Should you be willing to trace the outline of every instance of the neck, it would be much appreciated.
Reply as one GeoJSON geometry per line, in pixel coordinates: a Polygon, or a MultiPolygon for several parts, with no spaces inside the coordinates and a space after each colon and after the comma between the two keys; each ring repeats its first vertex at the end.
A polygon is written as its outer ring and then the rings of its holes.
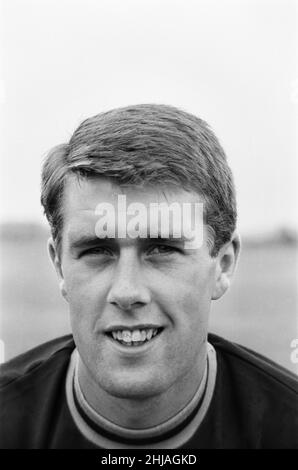
{"type": "Polygon", "coordinates": [[[157,395],[151,396],[144,398],[121,398],[113,396],[101,388],[95,381],[79,356],[77,366],[77,375],[80,388],[86,400],[93,409],[100,415],[119,426],[130,428],[139,429],[149,428],[160,424],[175,416],[181,410],[191,401],[198,389],[202,381],[207,363],[207,353],[205,348],[204,354],[200,355],[200,360],[196,362],[192,368],[185,375],[181,377],[165,391],[157,395]]]}

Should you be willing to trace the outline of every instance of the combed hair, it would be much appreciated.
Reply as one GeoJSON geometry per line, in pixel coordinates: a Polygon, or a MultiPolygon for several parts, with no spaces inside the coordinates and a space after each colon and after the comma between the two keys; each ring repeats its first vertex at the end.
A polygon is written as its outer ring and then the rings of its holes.
{"type": "Polygon", "coordinates": [[[237,215],[234,183],[231,171],[228,165],[225,153],[217,138],[206,122],[195,116],[172,106],[147,104],[120,108],[98,114],[83,121],[75,131],[68,143],[57,146],[49,152],[43,164],[42,175],[41,202],[50,225],[53,238],[58,246],[61,242],[63,223],[63,212],[62,203],[64,187],[68,175],[73,174],[86,178],[96,175],[111,179],[120,186],[161,185],[172,185],[184,190],[196,192],[204,199],[204,219],[213,234],[211,256],[216,256],[221,246],[230,240],[235,228],[237,215]]]}

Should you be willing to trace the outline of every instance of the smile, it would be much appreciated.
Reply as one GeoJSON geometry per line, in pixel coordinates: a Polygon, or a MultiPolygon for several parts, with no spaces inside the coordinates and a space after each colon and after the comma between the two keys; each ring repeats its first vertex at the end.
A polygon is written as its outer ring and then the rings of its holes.
{"type": "Polygon", "coordinates": [[[107,333],[112,339],[123,345],[127,347],[136,347],[141,346],[147,343],[152,341],[158,335],[159,335],[163,328],[148,328],[130,329],[124,328],[126,329],[118,329],[112,330],[107,333]]]}

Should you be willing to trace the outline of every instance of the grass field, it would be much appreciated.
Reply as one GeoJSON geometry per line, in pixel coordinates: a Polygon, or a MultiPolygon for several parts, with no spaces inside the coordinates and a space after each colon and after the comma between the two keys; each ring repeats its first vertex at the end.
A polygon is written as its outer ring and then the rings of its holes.
{"type": "MultiPolygon", "coordinates": [[[[298,366],[291,362],[291,340],[298,338],[297,323],[297,280],[296,275],[297,263],[295,246],[278,244],[272,245],[261,244],[253,246],[244,245],[235,280],[229,293],[222,299],[213,303],[210,322],[210,330],[227,338],[238,342],[266,355],[286,368],[298,373],[298,366]]],[[[40,343],[70,331],[67,308],[67,304],[60,296],[54,270],[50,264],[46,250],[46,234],[41,231],[23,233],[1,234],[1,338],[4,342],[6,360],[40,343]]]]}

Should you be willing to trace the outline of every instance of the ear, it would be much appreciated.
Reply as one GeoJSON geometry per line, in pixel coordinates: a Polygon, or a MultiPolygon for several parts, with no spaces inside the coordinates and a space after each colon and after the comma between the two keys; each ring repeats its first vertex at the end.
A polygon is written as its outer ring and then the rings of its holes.
{"type": "Polygon", "coordinates": [[[59,282],[59,288],[62,295],[65,299],[67,301],[68,301],[67,292],[64,279],[61,261],[56,245],[52,238],[49,238],[47,246],[49,255],[52,263],[55,269],[59,282]]]}
{"type": "Polygon", "coordinates": [[[230,286],[235,270],[239,256],[240,250],[240,237],[235,231],[230,241],[223,246],[219,251],[217,256],[216,267],[216,272],[215,283],[212,295],[212,300],[216,300],[223,296],[230,286]]]}

